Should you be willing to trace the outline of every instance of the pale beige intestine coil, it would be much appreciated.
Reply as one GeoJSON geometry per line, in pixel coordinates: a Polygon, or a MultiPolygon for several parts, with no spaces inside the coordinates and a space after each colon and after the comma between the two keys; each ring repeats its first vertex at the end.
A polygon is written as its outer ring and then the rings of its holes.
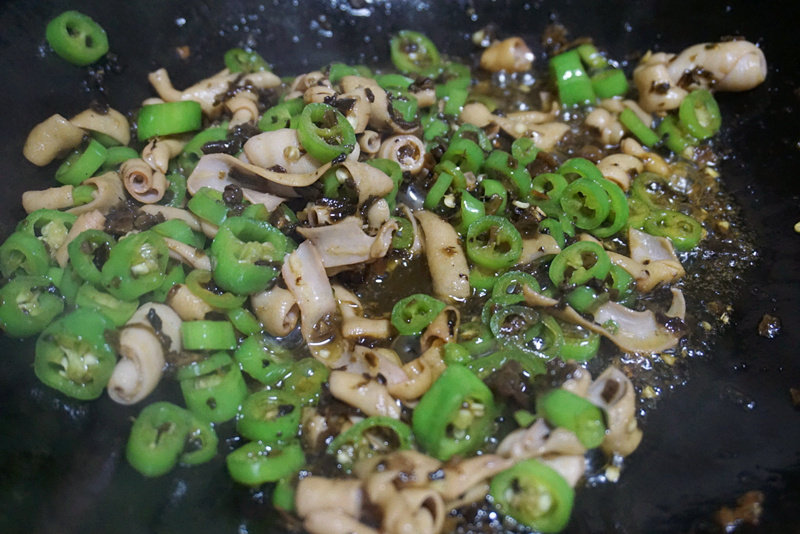
{"type": "Polygon", "coordinates": [[[38,166],[45,166],[61,155],[80,144],[85,134],[84,130],[73,124],[61,115],[55,114],[35,126],[28,135],[23,150],[23,154],[27,160],[38,166]]]}
{"type": "Polygon", "coordinates": [[[121,357],[112,374],[107,389],[112,400],[121,404],[133,404],[142,400],[152,392],[160,381],[165,364],[165,354],[169,352],[181,352],[181,319],[175,311],[167,305],[149,302],[142,305],[122,328],[119,337],[119,350],[121,357]]]}
{"type": "Polygon", "coordinates": [[[407,172],[413,175],[419,173],[424,166],[426,150],[424,143],[417,136],[411,135],[397,135],[388,137],[383,141],[378,152],[378,156],[395,162],[399,164],[403,172],[407,172]]]}
{"type": "Polygon", "coordinates": [[[132,197],[144,204],[152,204],[157,202],[164,196],[167,186],[166,178],[163,172],[155,171],[143,160],[139,158],[133,158],[124,162],[120,167],[120,171],[125,188],[132,197]]]}
{"type": "Polygon", "coordinates": [[[108,107],[103,114],[93,109],[87,109],[71,118],[70,122],[74,125],[86,130],[98,132],[108,136],[115,140],[125,147],[130,143],[130,126],[126,117],[118,111],[108,107]]]}
{"type": "Polygon", "coordinates": [[[481,68],[493,72],[497,72],[502,70],[510,72],[520,72],[530,70],[534,60],[534,54],[521,37],[511,37],[501,41],[497,41],[491,44],[481,55],[480,64],[481,68]]]}

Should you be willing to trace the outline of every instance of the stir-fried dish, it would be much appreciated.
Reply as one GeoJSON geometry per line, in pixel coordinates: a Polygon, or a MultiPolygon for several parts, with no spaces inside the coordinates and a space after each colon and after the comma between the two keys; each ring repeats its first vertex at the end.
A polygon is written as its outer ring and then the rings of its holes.
{"type": "MultiPolygon", "coordinates": [[[[576,488],[590,478],[614,481],[643,438],[637,419],[641,397],[652,398],[663,384],[647,383],[634,374],[639,361],[675,366],[708,323],[692,312],[715,273],[713,257],[721,242],[748,246],[729,219],[712,140],[723,122],[714,92],[748,90],[765,80],[766,62],[759,48],[743,39],[692,46],[677,54],[647,52],[638,64],[622,67],[586,39],[558,45],[537,59],[521,38],[475,34],[476,56],[465,63],[442,56],[430,37],[403,30],[390,39],[391,68],[336,63],[282,79],[255,50],[233,49],[224,55],[224,70],[185,89],[174,88],[164,68],[149,74],[154,95],[129,114],[98,104],[68,119],[56,114],[32,129],[24,153],[38,167],[63,157],[52,188],[25,192],[21,202],[28,215],[0,247],[0,325],[9,337],[37,337],[32,369],[45,385],[85,402],[106,394],[120,404],[142,406],[127,438],[126,459],[144,477],[156,477],[222,456],[234,481],[270,493],[273,506],[287,513],[287,526],[315,533],[433,533],[483,529],[558,532],[568,524],[576,488]]],[[[105,32],[86,16],[70,11],[51,21],[46,37],[57,54],[81,66],[97,60],[109,49],[105,32]]]]}

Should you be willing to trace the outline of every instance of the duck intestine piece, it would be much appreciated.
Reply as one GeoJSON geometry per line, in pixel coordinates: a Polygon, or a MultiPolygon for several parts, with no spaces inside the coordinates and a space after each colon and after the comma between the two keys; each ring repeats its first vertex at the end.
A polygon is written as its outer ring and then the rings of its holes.
{"type": "Polygon", "coordinates": [[[306,153],[299,141],[296,129],[284,128],[269,132],[265,132],[252,137],[244,144],[243,150],[249,162],[254,165],[267,169],[279,166],[287,173],[296,173],[301,174],[314,173],[322,164],[306,153]]]}
{"type": "Polygon", "coordinates": [[[385,256],[388,251],[392,232],[397,229],[397,222],[392,220],[385,222],[376,236],[370,236],[363,231],[361,218],[354,216],[350,216],[337,223],[331,225],[309,228],[298,228],[298,232],[314,244],[326,269],[363,263],[385,256]]]}
{"type": "Polygon", "coordinates": [[[172,84],[166,69],[161,68],[149,74],[148,78],[152,86],[163,100],[167,102],[190,100],[198,102],[206,115],[213,116],[221,111],[224,102],[218,100],[218,96],[227,92],[233,86],[251,85],[263,89],[280,86],[281,82],[279,77],[268,71],[261,71],[244,75],[240,73],[232,73],[225,69],[211,77],[203,80],[182,91],[175,89],[172,84]]]}

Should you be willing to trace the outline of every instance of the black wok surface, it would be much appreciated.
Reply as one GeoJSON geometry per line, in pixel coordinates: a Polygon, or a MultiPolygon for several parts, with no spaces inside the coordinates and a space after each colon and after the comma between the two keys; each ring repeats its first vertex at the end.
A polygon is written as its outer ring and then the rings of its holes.
{"type": "MultiPolygon", "coordinates": [[[[800,215],[798,178],[799,102],[796,24],[800,19],[796,2],[614,1],[511,2],[351,1],[110,2],[49,0],[36,2],[8,1],[0,5],[0,238],[5,238],[23,214],[18,201],[23,190],[45,188],[56,165],[40,170],[22,159],[22,143],[31,127],[55,112],[69,116],[85,108],[98,91],[85,69],[74,67],[43,50],[45,22],[68,7],[86,12],[106,28],[120,71],[105,74],[105,96],[115,108],[126,111],[151,94],[145,74],[158,66],[168,67],[178,88],[216,71],[224,50],[250,43],[282,74],[294,74],[337,60],[372,63],[388,56],[387,35],[405,27],[428,33],[444,52],[458,55],[470,52],[469,33],[489,23],[497,23],[503,35],[519,34],[538,50],[541,30],[553,20],[564,24],[574,37],[588,34],[614,57],[650,47],[668,51],[730,35],[742,35],[762,46],[770,66],[767,83],[750,93],[722,96],[724,140],[733,155],[720,164],[728,188],[734,195],[757,244],[759,261],[741,282],[730,327],[706,356],[695,358],[687,385],[674,389],[643,422],[645,436],[641,447],[628,459],[620,483],[580,490],[568,533],[714,532],[713,512],[749,490],[762,490],[766,498],[760,527],[741,527],[740,532],[800,532],[800,412],[791,403],[789,387],[800,388],[800,282],[800,236],[792,230],[800,215]],[[765,312],[775,313],[783,321],[783,332],[773,341],[757,336],[756,326],[765,312]],[[189,44],[192,53],[188,60],[178,59],[175,47],[189,44]]],[[[282,532],[264,495],[253,495],[229,482],[222,455],[206,466],[178,470],[157,480],[145,480],[128,466],[122,454],[131,418],[140,409],[117,406],[106,398],[87,404],[71,401],[40,385],[32,373],[32,346],[0,335],[0,532],[116,533],[227,532],[282,532]]]]}

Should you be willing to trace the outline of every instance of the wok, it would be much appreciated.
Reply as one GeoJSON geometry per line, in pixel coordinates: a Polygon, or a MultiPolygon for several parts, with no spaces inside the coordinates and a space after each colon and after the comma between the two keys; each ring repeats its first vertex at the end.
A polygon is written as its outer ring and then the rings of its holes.
{"type": "MultiPolygon", "coordinates": [[[[4,238],[23,215],[19,202],[22,191],[46,187],[54,169],[38,170],[21,157],[22,144],[31,127],[53,113],[73,114],[85,108],[97,91],[87,72],[44,52],[44,25],[51,17],[71,7],[88,13],[106,28],[122,74],[105,73],[105,96],[117,109],[128,110],[152,93],[145,82],[148,70],[167,66],[178,88],[214,72],[225,49],[250,43],[267,58],[279,74],[294,74],[337,60],[372,63],[387,57],[387,35],[405,27],[427,32],[444,52],[457,55],[470,52],[469,34],[488,23],[496,23],[504,35],[521,34],[538,52],[540,32],[552,21],[563,23],[574,37],[588,35],[615,58],[651,47],[667,51],[737,33],[761,44],[771,65],[766,83],[750,93],[721,96],[726,144],[732,151],[720,164],[725,182],[739,204],[758,250],[757,266],[740,279],[730,326],[705,356],[694,358],[687,383],[665,393],[658,407],[643,420],[644,442],[628,460],[620,483],[580,489],[568,532],[714,532],[713,512],[749,490],[764,491],[765,501],[760,527],[742,526],[741,532],[800,532],[800,412],[793,407],[788,388],[800,388],[800,328],[800,238],[792,229],[798,219],[798,62],[795,50],[797,3],[784,3],[779,13],[758,2],[670,1],[450,2],[358,0],[185,2],[126,2],[43,0],[38,2],[8,1],[0,5],[0,67],[2,71],[0,130],[0,238],[4,238]],[[779,316],[785,327],[774,341],[757,336],[756,326],[766,311],[779,316]],[[174,48],[189,44],[190,58],[179,59],[174,48]]],[[[32,344],[0,337],[0,532],[281,532],[267,495],[253,495],[229,481],[221,455],[209,465],[176,471],[157,480],[145,480],[128,466],[122,454],[131,418],[138,410],[115,405],[107,398],[88,404],[73,402],[40,385],[31,370],[32,344]]]]}

